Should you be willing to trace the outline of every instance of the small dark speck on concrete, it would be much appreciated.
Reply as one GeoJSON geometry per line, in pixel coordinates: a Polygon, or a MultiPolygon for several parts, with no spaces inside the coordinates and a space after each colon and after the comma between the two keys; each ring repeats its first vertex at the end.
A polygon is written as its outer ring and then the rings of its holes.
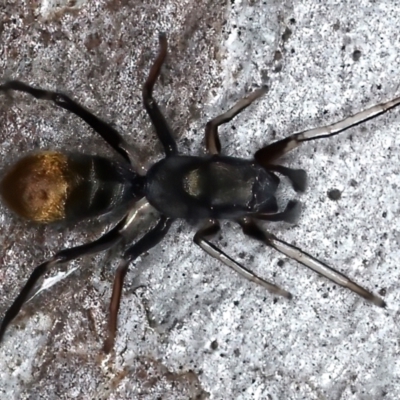
{"type": "Polygon", "coordinates": [[[385,218],[387,217],[387,212],[386,211],[382,213],[382,217],[385,218]]]}
{"type": "Polygon", "coordinates": [[[217,340],[213,340],[210,345],[210,346],[212,350],[216,350],[218,348],[218,344],[217,340]]]}
{"type": "Polygon", "coordinates": [[[359,60],[361,57],[361,51],[357,50],[355,50],[352,55],[352,57],[355,62],[359,61],[359,60]]]}
{"type": "Polygon", "coordinates": [[[349,183],[351,185],[349,186],[355,187],[359,184],[358,183],[356,180],[352,179],[351,179],[349,183]]]}
{"type": "Polygon", "coordinates": [[[339,200],[341,197],[341,191],[340,191],[337,189],[332,189],[327,192],[327,194],[329,199],[335,201],[339,200]]]}
{"type": "Polygon", "coordinates": [[[285,260],[282,259],[278,260],[277,264],[279,267],[283,267],[284,263],[284,261],[285,260]]]}
{"type": "Polygon", "coordinates": [[[282,36],[282,40],[285,42],[288,41],[292,34],[292,31],[288,28],[286,28],[282,36]]]}
{"type": "Polygon", "coordinates": [[[379,294],[382,296],[385,296],[386,294],[386,290],[387,289],[383,288],[379,290],[379,294]]]}
{"type": "Polygon", "coordinates": [[[278,61],[282,60],[283,57],[281,52],[278,49],[276,52],[275,50],[274,57],[274,61],[278,61]]]}

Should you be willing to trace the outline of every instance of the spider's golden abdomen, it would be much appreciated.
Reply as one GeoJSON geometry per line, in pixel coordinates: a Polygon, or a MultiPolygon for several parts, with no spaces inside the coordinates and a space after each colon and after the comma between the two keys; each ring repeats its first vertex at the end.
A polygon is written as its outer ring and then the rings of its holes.
{"type": "Polygon", "coordinates": [[[35,154],[29,155],[21,159],[8,171],[0,184],[0,193],[8,207],[23,218],[40,223],[47,223],[65,220],[69,221],[78,220],[106,213],[130,200],[133,196],[131,188],[133,173],[130,169],[120,164],[101,157],[82,154],[46,151],[35,154]]]}
{"type": "Polygon", "coordinates": [[[14,166],[6,175],[2,181],[0,188],[1,194],[9,208],[24,218],[30,220],[37,222],[46,223],[65,219],[66,214],[65,207],[68,193],[71,189],[71,178],[68,173],[68,160],[66,155],[62,153],[49,151],[27,156],[17,162],[14,166]]]}

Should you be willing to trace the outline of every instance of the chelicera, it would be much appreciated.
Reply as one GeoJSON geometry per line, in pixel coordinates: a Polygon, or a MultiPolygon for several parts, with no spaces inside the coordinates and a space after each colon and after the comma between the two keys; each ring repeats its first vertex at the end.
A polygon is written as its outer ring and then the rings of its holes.
{"type": "Polygon", "coordinates": [[[291,199],[283,211],[279,211],[275,194],[280,182],[278,175],[287,176],[296,192],[306,190],[306,174],[304,170],[295,170],[277,164],[280,157],[308,141],[331,137],[386,112],[400,103],[400,98],[380,104],[333,124],[297,133],[268,145],[256,152],[251,160],[222,155],[218,127],[232,119],[267,91],[264,86],[241,100],[226,112],[208,122],[205,129],[205,144],[209,155],[202,157],[180,154],[172,132],[152,95],[153,88],[167,54],[167,37],[162,34],[159,38],[160,47],[142,91],[144,105],[165,152],[165,158],[157,162],[145,172],[137,168],[135,156],[127,143],[116,130],[64,94],[36,88],[19,81],[8,81],[0,86],[1,92],[18,91],[27,93],[38,99],[48,100],[80,117],[94,129],[122,158],[120,162],[93,155],[55,151],[40,152],[23,158],[7,172],[1,183],[0,190],[5,203],[20,216],[37,222],[48,223],[59,221],[75,222],[90,217],[94,217],[119,209],[125,210],[125,216],[112,229],[95,241],[57,252],[52,258],[37,266],[5,315],[0,327],[0,341],[9,324],[17,315],[40,278],[54,267],[85,255],[103,251],[123,242],[127,233],[135,227],[143,216],[156,212],[159,221],[134,244],[127,246],[116,272],[110,306],[108,329],[105,351],[112,349],[117,328],[117,317],[124,279],[130,263],[156,245],[164,238],[173,222],[178,219],[201,222],[201,226],[194,237],[194,242],[206,252],[248,279],[263,286],[276,295],[292,298],[289,292],[261,278],[233,259],[209,241],[221,229],[218,220],[225,219],[238,223],[245,234],[271,247],[380,307],[386,306],[384,301],[331,267],[298,248],[278,238],[258,225],[258,221],[277,221],[296,222],[300,212],[300,203],[291,199]]]}

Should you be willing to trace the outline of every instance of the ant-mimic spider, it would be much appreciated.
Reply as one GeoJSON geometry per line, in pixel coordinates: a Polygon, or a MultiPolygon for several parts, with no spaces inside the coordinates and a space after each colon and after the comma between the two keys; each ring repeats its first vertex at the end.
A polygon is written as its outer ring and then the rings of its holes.
{"type": "Polygon", "coordinates": [[[384,301],[331,267],[298,248],[261,229],[256,221],[283,221],[294,223],[300,215],[300,202],[290,200],[284,211],[279,212],[275,195],[280,181],[277,174],[287,176],[297,193],[306,190],[306,174],[304,170],[295,170],[277,164],[280,157],[308,141],[330,137],[386,112],[400,103],[400,98],[380,104],[333,124],[297,133],[268,145],[256,152],[251,160],[236,158],[222,155],[218,127],[232,119],[267,91],[262,87],[241,100],[225,113],[209,121],[205,128],[205,143],[209,156],[202,157],[179,154],[173,134],[152,95],[153,89],[167,54],[167,38],[161,33],[159,52],[143,88],[143,103],[165,152],[165,158],[155,163],[146,173],[136,167],[137,161],[129,146],[116,130],[64,94],[35,88],[19,81],[8,81],[0,86],[0,91],[7,93],[12,90],[28,93],[38,99],[48,100],[80,117],[96,131],[124,159],[119,162],[98,156],[57,151],[43,151],[23,158],[7,172],[1,183],[0,190],[5,203],[20,216],[41,223],[61,221],[72,222],[122,209],[126,215],[115,227],[93,242],[63,250],[35,268],[24,287],[6,313],[0,327],[0,341],[9,324],[17,315],[40,278],[56,266],[86,255],[106,250],[124,241],[126,234],[135,227],[144,215],[155,213],[159,216],[158,223],[139,240],[127,248],[117,269],[111,298],[107,338],[104,348],[106,352],[112,350],[117,328],[117,318],[124,278],[131,262],[156,245],[164,238],[175,219],[202,220],[202,226],[194,236],[194,242],[210,255],[233,269],[246,278],[263,286],[276,295],[292,298],[289,292],[259,277],[229,256],[209,241],[221,229],[218,220],[225,219],[238,223],[246,235],[258,240],[319,273],[336,283],[349,289],[378,306],[385,307],[384,301]]]}

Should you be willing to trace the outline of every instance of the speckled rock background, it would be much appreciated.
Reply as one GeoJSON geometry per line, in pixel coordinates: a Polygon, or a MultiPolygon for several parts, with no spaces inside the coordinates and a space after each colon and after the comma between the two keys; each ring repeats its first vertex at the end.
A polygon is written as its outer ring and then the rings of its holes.
{"type": "MultiPolygon", "coordinates": [[[[307,143],[284,159],[286,165],[303,168],[309,172],[309,190],[300,197],[305,211],[297,225],[265,225],[278,236],[303,248],[383,297],[389,306],[383,311],[279,254],[244,237],[236,225],[225,221],[218,242],[222,249],[260,275],[293,292],[293,300],[278,298],[240,277],[206,255],[191,241],[197,228],[178,221],[162,243],[135,263],[127,276],[114,354],[106,359],[101,350],[118,251],[77,260],[49,277],[74,272],[33,299],[7,332],[0,349],[0,399],[398,399],[400,395],[399,339],[400,177],[400,108],[332,139],[307,143]],[[339,200],[331,200],[327,194],[335,188],[342,193],[339,200]]],[[[0,79],[17,78],[37,86],[64,91],[114,125],[150,164],[163,155],[141,103],[141,86],[157,51],[157,32],[167,31],[170,47],[168,59],[154,93],[173,128],[182,153],[204,154],[204,125],[262,83],[271,86],[268,94],[220,130],[224,154],[247,157],[270,141],[304,129],[330,123],[379,102],[399,95],[400,3],[393,0],[372,1],[316,2],[311,0],[221,1],[174,0],[34,1],[3,1],[0,6],[0,79]]],[[[77,118],[45,102],[33,101],[28,95],[0,96],[0,174],[22,154],[39,149],[60,148],[115,156],[100,139],[77,118]]],[[[56,250],[93,240],[112,226],[112,220],[83,222],[71,228],[36,226],[19,220],[1,205],[0,212],[0,312],[2,316],[36,264],[50,257],[56,250]]],[[[282,204],[297,195],[289,188],[281,192],[282,204]]]]}

